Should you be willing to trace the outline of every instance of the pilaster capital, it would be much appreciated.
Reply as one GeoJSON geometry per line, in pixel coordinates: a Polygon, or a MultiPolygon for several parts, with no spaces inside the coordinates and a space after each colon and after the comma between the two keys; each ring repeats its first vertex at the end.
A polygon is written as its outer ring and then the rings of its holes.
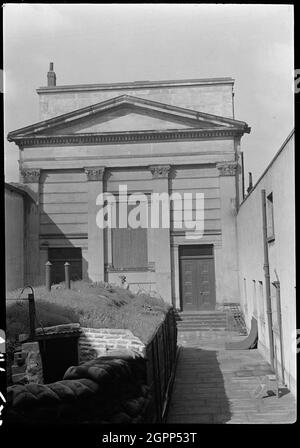
{"type": "Polygon", "coordinates": [[[39,183],[40,176],[41,170],[39,169],[21,169],[21,175],[23,178],[23,182],[26,183],[39,183]]]}
{"type": "Polygon", "coordinates": [[[222,176],[234,176],[236,173],[239,167],[238,163],[236,161],[233,161],[229,162],[225,162],[217,163],[217,168],[219,171],[219,175],[222,176]]]}
{"type": "Polygon", "coordinates": [[[153,166],[149,166],[148,168],[151,172],[154,179],[157,178],[168,178],[171,167],[170,165],[151,165],[153,166]]]}
{"type": "Polygon", "coordinates": [[[103,180],[104,173],[105,171],[105,167],[101,166],[103,167],[88,167],[84,168],[87,178],[88,181],[98,181],[103,180]]]}

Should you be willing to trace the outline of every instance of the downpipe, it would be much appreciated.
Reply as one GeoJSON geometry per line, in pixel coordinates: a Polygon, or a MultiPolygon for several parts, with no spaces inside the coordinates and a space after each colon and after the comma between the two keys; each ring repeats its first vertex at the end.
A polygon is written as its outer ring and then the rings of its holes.
{"type": "Polygon", "coordinates": [[[273,370],[274,370],[274,351],[273,328],[272,317],[271,294],[271,287],[270,280],[269,261],[268,246],[267,235],[267,225],[266,202],[266,194],[265,189],[261,190],[262,208],[263,233],[264,258],[264,267],[263,265],[265,276],[266,303],[266,310],[268,325],[268,330],[270,349],[270,363],[273,370]]]}
{"type": "Polygon", "coordinates": [[[279,336],[280,349],[281,365],[281,371],[282,383],[285,385],[284,363],[284,359],[283,338],[282,318],[281,307],[281,303],[280,286],[280,282],[276,271],[275,269],[275,274],[277,278],[277,280],[272,283],[276,289],[277,314],[278,318],[279,336]]]}

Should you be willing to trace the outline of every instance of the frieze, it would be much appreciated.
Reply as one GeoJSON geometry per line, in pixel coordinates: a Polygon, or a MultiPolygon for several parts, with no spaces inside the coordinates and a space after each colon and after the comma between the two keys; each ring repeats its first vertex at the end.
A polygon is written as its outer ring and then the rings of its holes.
{"type": "Polygon", "coordinates": [[[145,141],[150,142],[161,141],[184,140],[197,139],[201,138],[222,137],[239,136],[243,135],[244,130],[236,128],[232,128],[230,129],[200,129],[198,130],[192,129],[173,131],[154,131],[130,132],[107,134],[83,134],[69,135],[47,136],[30,136],[16,137],[13,141],[20,146],[36,146],[64,144],[75,144],[101,144],[128,143],[145,141]]]}

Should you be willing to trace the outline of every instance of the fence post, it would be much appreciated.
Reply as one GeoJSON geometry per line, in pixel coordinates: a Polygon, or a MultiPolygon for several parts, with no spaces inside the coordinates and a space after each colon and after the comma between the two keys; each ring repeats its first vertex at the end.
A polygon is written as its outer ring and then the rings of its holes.
{"type": "Polygon", "coordinates": [[[30,339],[33,340],[34,340],[35,334],[35,310],[34,295],[33,293],[29,293],[28,295],[29,309],[29,315],[30,333],[30,339]]]}
{"type": "Polygon", "coordinates": [[[52,263],[49,261],[47,261],[45,265],[46,281],[46,289],[49,291],[51,291],[51,269],[52,263]]]}
{"type": "Polygon", "coordinates": [[[67,289],[70,289],[70,263],[66,262],[64,265],[65,271],[65,284],[67,289]]]}

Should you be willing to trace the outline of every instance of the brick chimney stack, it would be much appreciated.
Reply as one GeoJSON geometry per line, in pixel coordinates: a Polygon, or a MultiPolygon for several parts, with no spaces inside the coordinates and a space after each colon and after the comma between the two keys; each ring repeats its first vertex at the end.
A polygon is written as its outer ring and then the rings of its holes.
{"type": "Polygon", "coordinates": [[[56,75],[54,71],[53,70],[53,62],[50,62],[50,68],[47,74],[47,83],[48,87],[56,86],[56,75]]]}

